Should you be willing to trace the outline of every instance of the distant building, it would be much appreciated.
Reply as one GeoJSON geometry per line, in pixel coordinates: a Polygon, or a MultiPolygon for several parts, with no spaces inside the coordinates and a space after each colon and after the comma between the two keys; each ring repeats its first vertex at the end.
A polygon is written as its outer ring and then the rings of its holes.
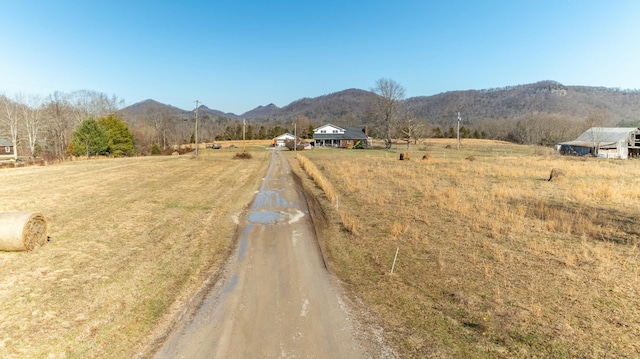
{"type": "Polygon", "coordinates": [[[14,149],[13,144],[11,141],[4,139],[0,138],[0,155],[13,155],[14,153],[14,149]]]}
{"type": "Polygon", "coordinates": [[[579,156],[590,155],[605,158],[611,158],[626,159],[629,157],[640,157],[640,128],[617,128],[593,127],[586,131],[575,140],[558,144],[560,153],[567,155],[575,155],[579,156]]]}
{"type": "Polygon", "coordinates": [[[321,146],[347,148],[364,148],[369,147],[370,141],[368,134],[368,126],[356,127],[348,127],[342,128],[331,124],[327,124],[315,129],[313,135],[314,142],[314,146],[321,146]]]}
{"type": "Polygon", "coordinates": [[[282,147],[286,146],[286,141],[290,141],[295,139],[295,136],[291,134],[287,133],[285,133],[273,139],[273,146],[278,147],[282,147]]]}

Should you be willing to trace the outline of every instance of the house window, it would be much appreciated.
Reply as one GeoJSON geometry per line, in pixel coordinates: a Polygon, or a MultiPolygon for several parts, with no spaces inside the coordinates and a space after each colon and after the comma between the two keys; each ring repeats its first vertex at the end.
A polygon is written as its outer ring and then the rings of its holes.
{"type": "Polygon", "coordinates": [[[325,132],[326,134],[326,130],[321,130],[320,132],[324,134],[325,132]]]}
{"type": "Polygon", "coordinates": [[[333,130],[332,133],[338,133],[338,130],[333,130]]]}
{"type": "Polygon", "coordinates": [[[10,153],[11,151],[11,147],[7,146],[5,146],[5,151],[6,153],[10,153]]]}

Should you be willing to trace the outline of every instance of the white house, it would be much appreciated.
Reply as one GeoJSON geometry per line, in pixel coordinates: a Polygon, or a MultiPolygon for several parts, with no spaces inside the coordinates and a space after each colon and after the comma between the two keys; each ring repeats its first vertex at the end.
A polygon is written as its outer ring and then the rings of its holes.
{"type": "Polygon", "coordinates": [[[294,140],[295,136],[291,134],[287,133],[285,133],[273,139],[273,145],[277,147],[284,147],[286,143],[286,141],[294,140]]]}
{"type": "Polygon", "coordinates": [[[368,136],[368,126],[342,128],[331,124],[327,124],[315,129],[313,136],[315,146],[342,147],[343,148],[357,148],[368,147],[370,140],[368,136]]]}

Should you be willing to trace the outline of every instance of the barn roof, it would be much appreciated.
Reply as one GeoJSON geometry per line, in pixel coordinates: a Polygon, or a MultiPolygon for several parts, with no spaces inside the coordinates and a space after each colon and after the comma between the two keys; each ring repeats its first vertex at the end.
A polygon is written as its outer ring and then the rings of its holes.
{"type": "Polygon", "coordinates": [[[619,128],[597,127],[592,127],[579,136],[576,140],[562,143],[560,145],[565,145],[585,147],[591,147],[613,145],[621,141],[628,141],[632,132],[640,132],[640,128],[619,128]]]}
{"type": "Polygon", "coordinates": [[[11,141],[1,138],[0,139],[0,146],[4,147],[7,146],[13,146],[13,143],[11,141]]]}
{"type": "Polygon", "coordinates": [[[631,132],[638,131],[638,128],[615,128],[597,127],[593,127],[586,131],[575,140],[578,141],[603,142],[616,142],[622,140],[626,140],[631,132]]]}

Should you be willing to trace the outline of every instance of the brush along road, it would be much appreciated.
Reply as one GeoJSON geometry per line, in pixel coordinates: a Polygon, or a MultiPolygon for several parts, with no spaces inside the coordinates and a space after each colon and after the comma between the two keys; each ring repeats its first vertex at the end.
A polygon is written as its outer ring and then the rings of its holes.
{"type": "Polygon", "coordinates": [[[226,266],[224,279],[215,285],[194,314],[176,327],[156,354],[154,358],[361,358],[363,354],[353,336],[354,330],[345,308],[325,268],[315,236],[306,201],[299,186],[294,180],[287,159],[275,149],[266,176],[246,218],[240,219],[239,245],[226,266]]]}

